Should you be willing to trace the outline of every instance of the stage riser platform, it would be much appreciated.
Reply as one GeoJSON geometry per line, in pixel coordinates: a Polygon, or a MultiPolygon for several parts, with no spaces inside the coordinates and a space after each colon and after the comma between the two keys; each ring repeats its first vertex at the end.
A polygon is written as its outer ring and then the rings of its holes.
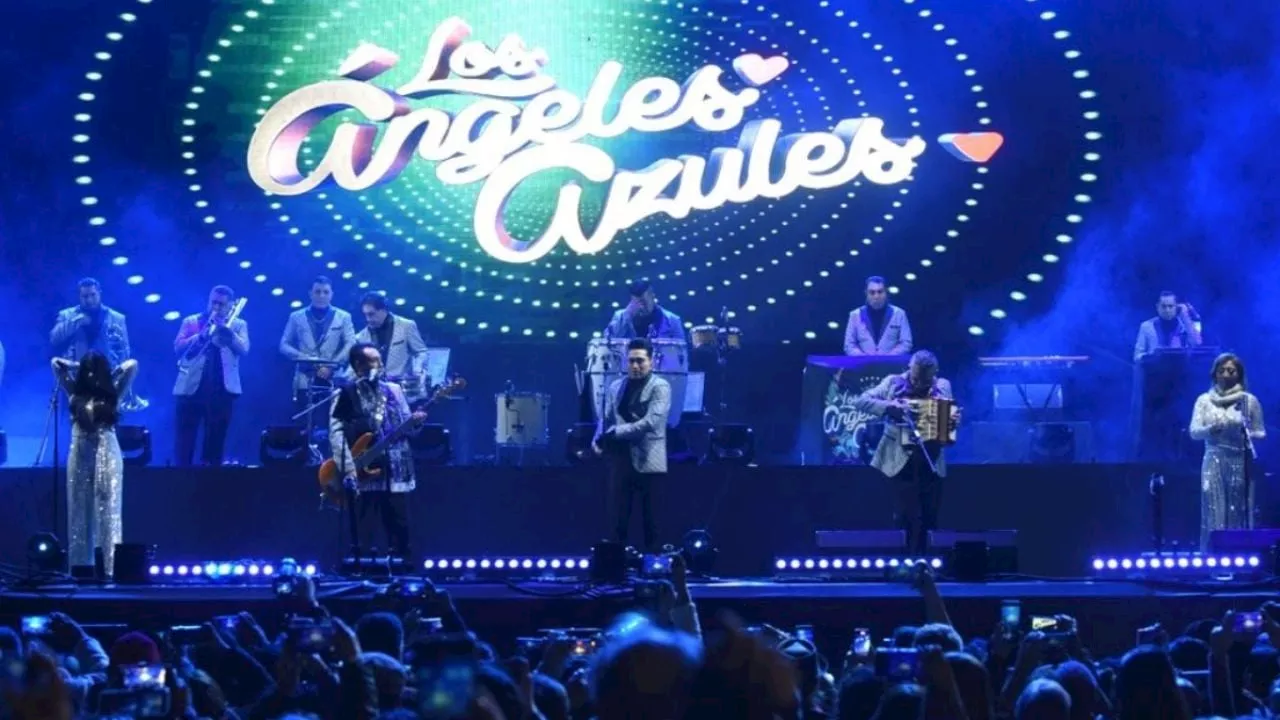
{"type": "MultiPolygon", "coordinates": [[[[964,637],[985,636],[994,629],[1003,599],[1021,599],[1024,621],[1032,615],[1072,614],[1078,620],[1085,643],[1099,656],[1119,654],[1131,647],[1136,629],[1158,620],[1176,634],[1196,619],[1219,618],[1230,609],[1254,609],[1275,595],[1255,592],[1241,595],[1157,594],[1132,586],[1083,588],[1081,583],[957,585],[940,586],[953,622],[964,637]]],[[[878,643],[900,625],[920,625],[923,617],[923,603],[914,593],[900,585],[869,584],[795,587],[785,585],[692,589],[705,623],[720,611],[730,611],[747,624],[769,623],[786,630],[798,624],[815,624],[821,647],[836,659],[842,656],[855,627],[869,627],[878,643]]],[[[200,624],[215,616],[247,610],[268,626],[282,614],[266,587],[255,591],[194,591],[177,600],[173,594],[149,594],[145,591],[53,591],[42,595],[4,595],[0,623],[15,626],[23,615],[65,611],[82,623],[126,625],[135,629],[158,630],[177,624],[200,624]]],[[[454,586],[449,589],[466,621],[484,637],[503,642],[547,627],[605,627],[618,613],[634,608],[628,592],[619,592],[617,598],[539,597],[496,586],[454,586]]],[[[374,609],[391,609],[375,603],[370,592],[338,594],[321,600],[330,611],[351,621],[374,609]]],[[[541,593],[563,593],[567,589],[542,587],[541,593]]],[[[502,653],[514,653],[515,647],[498,647],[502,653]]]]}
{"type": "MultiPolygon", "coordinates": [[[[130,468],[126,474],[124,532],[128,542],[157,544],[162,563],[289,556],[333,567],[346,550],[345,522],[337,512],[318,512],[317,486],[312,469],[205,468],[201,469],[130,468]]],[[[862,467],[734,467],[718,466],[677,466],[655,487],[654,500],[662,541],[676,543],[689,528],[708,528],[721,550],[717,572],[734,577],[771,575],[774,555],[814,551],[814,530],[891,528],[893,486],[875,470],[862,467]]],[[[1022,573],[1059,577],[1083,576],[1093,552],[1139,551],[1150,547],[1151,519],[1147,466],[952,466],[944,490],[941,527],[959,530],[1018,529],[1022,573]]],[[[495,555],[582,554],[608,532],[606,478],[598,467],[505,468],[501,467],[423,467],[409,505],[414,553],[495,555]]],[[[5,502],[0,504],[0,561],[23,564],[26,538],[50,527],[52,472],[46,469],[0,470],[5,502]]],[[[1166,537],[1188,541],[1198,540],[1198,476],[1166,472],[1166,537]]],[[[632,538],[639,540],[639,512],[635,513],[632,538]]],[[[1277,507],[1260,496],[1259,507],[1277,507]]]]}

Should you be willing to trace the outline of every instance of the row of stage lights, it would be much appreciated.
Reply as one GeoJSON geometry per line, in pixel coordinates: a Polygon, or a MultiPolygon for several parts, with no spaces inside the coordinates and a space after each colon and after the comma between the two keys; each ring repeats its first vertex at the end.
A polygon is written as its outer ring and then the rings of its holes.
{"type": "MultiPolygon", "coordinates": [[[[247,581],[257,578],[270,578],[277,575],[282,575],[281,569],[269,562],[238,562],[210,562],[190,564],[153,564],[148,569],[148,573],[152,580],[198,580],[202,579],[217,580],[234,580],[247,581]]],[[[297,566],[297,573],[312,576],[317,575],[317,565],[313,563],[297,566]]]]}
{"type": "Polygon", "coordinates": [[[1101,574],[1122,574],[1145,571],[1155,572],[1164,571],[1182,572],[1189,571],[1194,572],[1201,571],[1236,572],[1241,571],[1256,572],[1262,569],[1262,558],[1258,555],[1208,555],[1197,553],[1169,555],[1146,554],[1138,556],[1111,556],[1093,558],[1092,567],[1095,572],[1101,574]]]}
{"type": "Polygon", "coordinates": [[[940,569],[943,565],[941,558],[916,558],[879,557],[875,558],[777,558],[774,564],[775,570],[852,569],[876,569],[895,568],[906,565],[926,564],[935,569],[940,569]]]}
{"type": "Polygon", "coordinates": [[[541,557],[513,559],[465,557],[467,558],[441,558],[424,560],[423,566],[426,571],[473,570],[587,570],[590,566],[590,559],[579,557],[556,558],[541,557]]]}

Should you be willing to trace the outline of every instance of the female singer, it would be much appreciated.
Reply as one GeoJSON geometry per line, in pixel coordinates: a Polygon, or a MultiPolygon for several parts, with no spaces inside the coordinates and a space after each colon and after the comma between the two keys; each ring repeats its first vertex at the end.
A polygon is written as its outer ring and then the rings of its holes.
{"type": "Polygon", "coordinates": [[[1265,438],[1265,429],[1261,408],[1257,398],[1245,390],[1245,367],[1235,354],[1225,353],[1215,359],[1211,373],[1212,387],[1197,398],[1189,428],[1191,438],[1206,442],[1201,477],[1202,485],[1201,548],[1207,551],[1210,532],[1225,529],[1251,529],[1253,525],[1254,488],[1249,476],[1254,441],[1265,438]]]}
{"type": "Polygon", "coordinates": [[[120,417],[118,405],[136,375],[136,360],[127,360],[117,369],[114,378],[107,357],[90,350],[78,364],[58,357],[51,361],[55,375],[68,396],[73,429],[71,446],[67,462],[67,517],[68,557],[70,565],[94,565],[94,549],[102,548],[105,576],[113,575],[115,545],[122,541],[122,504],[123,458],[116,434],[116,426],[120,417]]]}

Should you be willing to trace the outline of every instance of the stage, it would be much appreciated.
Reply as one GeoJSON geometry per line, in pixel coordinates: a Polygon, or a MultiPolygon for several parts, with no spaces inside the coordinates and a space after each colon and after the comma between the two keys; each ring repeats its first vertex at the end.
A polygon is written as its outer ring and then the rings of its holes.
{"type": "MultiPolygon", "coordinates": [[[[1037,580],[966,584],[941,582],[939,587],[955,627],[966,637],[987,635],[996,624],[1002,599],[1020,599],[1023,616],[1068,613],[1077,618],[1084,643],[1100,656],[1119,653],[1131,646],[1134,630],[1157,619],[1175,633],[1194,620],[1220,617],[1229,609],[1251,609],[1274,597],[1274,586],[1158,587],[1128,582],[1050,581],[1037,580]]],[[[785,629],[803,623],[815,625],[820,644],[831,653],[848,643],[851,627],[869,626],[878,640],[888,636],[897,625],[920,625],[924,609],[917,593],[906,585],[886,583],[784,583],[759,580],[726,580],[692,585],[691,592],[705,621],[720,610],[731,610],[747,624],[768,623],[785,629]]],[[[199,624],[217,615],[249,611],[265,623],[274,622],[279,614],[270,585],[251,586],[46,587],[38,592],[9,591],[0,595],[0,623],[16,626],[20,616],[64,611],[82,623],[157,630],[180,624],[199,624]]],[[[517,585],[445,585],[466,621],[483,636],[501,644],[545,627],[601,627],[634,604],[629,588],[542,583],[517,585]]],[[[317,597],[332,612],[350,620],[378,605],[375,596],[377,586],[366,582],[320,578],[317,597]]],[[[112,635],[113,628],[101,628],[103,635],[112,635]]],[[[512,652],[515,648],[499,646],[501,652],[512,652]]]]}
{"type": "MultiPolygon", "coordinates": [[[[1148,480],[1154,471],[1165,474],[1164,522],[1166,539],[1194,545],[1198,537],[1199,492],[1198,466],[1181,471],[1134,465],[953,465],[946,480],[940,523],[945,530],[1017,530],[1021,573],[1045,577],[1077,577],[1085,574],[1092,554],[1150,550],[1153,521],[1148,480]]],[[[347,547],[340,514],[320,511],[314,470],[307,468],[193,468],[134,467],[126,470],[123,536],[127,542],[157,545],[157,562],[178,563],[292,557],[332,569],[347,547]]],[[[688,529],[707,528],[720,550],[716,572],[729,577],[769,576],[775,556],[813,552],[815,530],[890,529],[893,487],[882,475],[867,467],[757,467],[675,465],[655,490],[656,515],[662,541],[677,543],[688,529]]],[[[420,562],[425,553],[448,555],[584,555],[605,533],[606,482],[598,466],[517,468],[489,466],[419,467],[417,490],[410,496],[411,545],[420,562]]],[[[0,504],[0,561],[22,565],[28,537],[50,529],[52,469],[0,469],[6,503],[0,504]]],[[[1265,482],[1259,486],[1259,507],[1272,508],[1265,482]]],[[[1275,526],[1274,518],[1263,516],[1262,526],[1275,526]]]]}

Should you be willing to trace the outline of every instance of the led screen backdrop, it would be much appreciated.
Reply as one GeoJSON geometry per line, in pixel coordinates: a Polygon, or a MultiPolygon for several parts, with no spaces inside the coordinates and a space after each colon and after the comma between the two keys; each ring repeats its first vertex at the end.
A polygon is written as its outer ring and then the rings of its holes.
{"type": "MultiPolygon", "coordinates": [[[[695,325],[725,314],[762,342],[837,338],[868,274],[883,274],[903,305],[937,312],[957,334],[988,335],[1038,291],[1072,243],[1100,178],[1102,129],[1087,58],[1075,41],[1070,20],[1042,3],[1006,3],[977,17],[959,4],[931,3],[613,1],[496,2],[257,0],[216,4],[200,39],[168,74],[182,85],[163,110],[172,128],[172,185],[181,187],[195,238],[244,272],[232,284],[257,284],[284,306],[301,306],[309,276],[324,272],[357,288],[386,291],[401,312],[416,313],[437,332],[485,337],[584,338],[599,330],[634,278],[654,280],[663,303],[695,325]],[[296,194],[288,186],[317,172],[332,145],[352,177],[296,194]],[[310,129],[291,121],[326,103],[333,106],[310,129]],[[259,123],[284,117],[273,131],[260,133],[255,171],[254,138],[259,123]],[[421,72],[443,57],[453,61],[453,74],[421,72]],[[556,239],[556,231],[581,227],[577,244],[556,239]],[[346,106],[359,96],[381,121],[346,106]],[[296,175],[291,174],[289,141],[298,141],[296,175]],[[310,87],[312,106],[297,105],[310,87]],[[413,89],[414,79],[439,85],[413,89]]],[[[101,183],[94,148],[133,107],[110,104],[111,88],[131,69],[121,60],[131,42],[157,41],[145,15],[161,10],[157,3],[121,3],[79,97],[74,173],[101,255],[166,318],[185,312],[162,275],[135,271],[147,240],[129,229],[128,183],[101,183]]]]}

